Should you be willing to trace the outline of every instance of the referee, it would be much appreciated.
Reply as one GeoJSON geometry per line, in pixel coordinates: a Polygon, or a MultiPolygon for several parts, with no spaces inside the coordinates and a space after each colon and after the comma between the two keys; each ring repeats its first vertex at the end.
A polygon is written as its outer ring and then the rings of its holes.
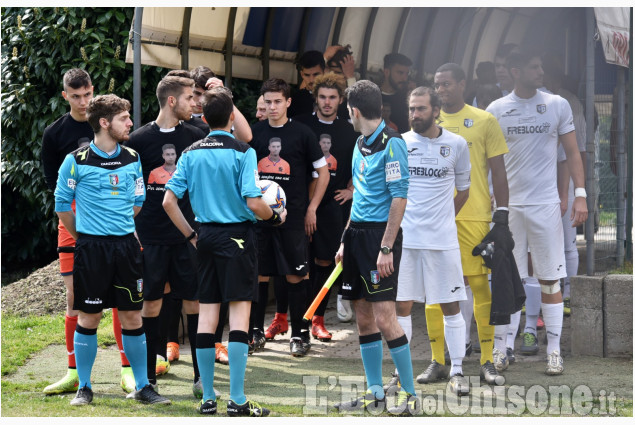
{"type": "Polygon", "coordinates": [[[261,193],[256,183],[258,175],[255,151],[247,144],[236,139],[230,132],[235,117],[230,92],[221,86],[204,93],[202,103],[205,118],[212,130],[206,138],[196,142],[184,151],[177,165],[177,170],[167,184],[163,207],[176,226],[197,249],[200,311],[196,347],[203,390],[203,397],[198,407],[200,414],[215,414],[217,410],[216,396],[213,389],[214,377],[215,342],[214,333],[218,324],[220,303],[229,301],[230,326],[228,352],[230,367],[230,398],[227,404],[228,416],[268,416],[269,410],[252,401],[247,400],[244,393],[244,379],[248,349],[248,332],[251,302],[258,297],[256,234],[254,230],[256,215],[275,225],[281,224],[286,216],[286,210],[277,215],[261,198],[261,193]],[[178,206],[178,199],[182,198],[187,190],[197,221],[201,222],[200,237],[191,227],[178,206]]]}

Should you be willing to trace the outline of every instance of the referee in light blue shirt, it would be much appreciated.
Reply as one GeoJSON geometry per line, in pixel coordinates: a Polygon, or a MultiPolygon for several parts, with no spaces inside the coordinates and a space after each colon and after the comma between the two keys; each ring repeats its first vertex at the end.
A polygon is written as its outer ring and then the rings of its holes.
{"type": "Polygon", "coordinates": [[[258,177],[256,153],[249,145],[236,139],[230,132],[234,119],[233,104],[230,91],[221,86],[205,92],[202,100],[204,116],[212,131],[206,138],[196,142],[184,151],[178,162],[176,171],[167,184],[163,207],[176,226],[197,249],[200,311],[196,347],[203,390],[203,397],[198,407],[200,414],[216,414],[217,405],[213,388],[215,356],[215,335],[221,302],[229,302],[230,327],[228,353],[230,364],[230,399],[227,404],[228,416],[267,416],[269,410],[252,401],[247,400],[244,393],[244,378],[247,360],[249,315],[252,300],[257,300],[257,240],[254,228],[257,216],[274,225],[280,225],[286,217],[286,210],[279,215],[262,200],[260,190],[256,183],[258,177]],[[184,217],[177,203],[187,190],[197,222],[201,222],[200,235],[195,232],[184,217]]]}
{"type": "Polygon", "coordinates": [[[348,108],[354,129],[361,133],[353,152],[352,173],[354,192],[350,220],[342,238],[342,243],[336,255],[335,262],[343,261],[342,297],[353,301],[359,332],[360,350],[368,385],[367,391],[361,398],[334,405],[341,412],[362,411],[366,410],[380,412],[386,408],[386,400],[382,384],[382,336],[386,341],[400,377],[402,386],[396,405],[388,409],[389,414],[414,414],[419,408],[420,403],[415,394],[409,343],[397,320],[395,303],[402,238],[400,226],[406,206],[409,177],[406,144],[399,133],[387,126],[381,117],[382,97],[379,87],[370,81],[362,80],[347,89],[348,108]]]}

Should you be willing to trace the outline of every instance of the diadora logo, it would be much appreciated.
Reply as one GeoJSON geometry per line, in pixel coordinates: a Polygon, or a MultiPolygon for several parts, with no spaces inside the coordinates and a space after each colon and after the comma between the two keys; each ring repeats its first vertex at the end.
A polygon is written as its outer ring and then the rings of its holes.
{"type": "Polygon", "coordinates": [[[84,301],[86,305],[87,304],[91,304],[98,305],[103,304],[103,301],[99,298],[95,298],[97,299],[92,300],[89,298],[84,301]]]}
{"type": "Polygon", "coordinates": [[[364,153],[370,154],[371,152],[371,150],[367,148],[363,147],[360,150],[364,153]]]}

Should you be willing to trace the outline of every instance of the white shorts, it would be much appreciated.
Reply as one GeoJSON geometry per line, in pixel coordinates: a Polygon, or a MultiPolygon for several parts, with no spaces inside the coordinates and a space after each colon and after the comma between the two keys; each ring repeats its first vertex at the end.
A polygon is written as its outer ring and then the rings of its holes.
{"type": "Polygon", "coordinates": [[[460,249],[442,250],[412,249],[403,248],[400,265],[397,296],[396,301],[412,301],[430,304],[448,303],[467,299],[465,289],[461,264],[460,249]]]}
{"type": "Polygon", "coordinates": [[[566,264],[564,252],[564,237],[559,203],[545,205],[509,206],[509,227],[515,243],[513,253],[521,279],[528,277],[528,250],[530,250],[533,270],[533,276],[540,280],[546,280],[551,281],[566,277],[566,264]]]}

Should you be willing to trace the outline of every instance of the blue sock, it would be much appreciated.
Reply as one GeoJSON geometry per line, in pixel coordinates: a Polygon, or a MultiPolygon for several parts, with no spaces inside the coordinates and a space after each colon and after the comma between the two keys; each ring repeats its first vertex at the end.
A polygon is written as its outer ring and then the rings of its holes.
{"type": "Polygon", "coordinates": [[[410,347],[406,336],[404,334],[403,336],[391,341],[387,341],[387,342],[391,356],[399,374],[400,382],[402,389],[410,394],[415,394],[410,347]]]}
{"type": "Polygon", "coordinates": [[[76,365],[79,381],[79,388],[83,388],[85,386],[92,389],[90,380],[91,378],[92,369],[97,353],[97,337],[96,333],[97,329],[86,329],[77,324],[74,336],[74,348],[76,361],[76,365]]]}
{"type": "Polygon", "coordinates": [[[201,382],[203,386],[203,401],[212,400],[216,400],[215,392],[213,388],[215,363],[215,339],[214,334],[204,333],[197,333],[196,338],[196,353],[201,382]]]}
{"type": "Polygon", "coordinates": [[[244,392],[244,383],[245,373],[248,355],[248,336],[246,332],[240,331],[230,331],[229,336],[228,353],[230,369],[230,399],[240,406],[246,402],[246,398],[244,392]]]}
{"type": "Polygon", "coordinates": [[[146,339],[143,327],[133,330],[122,329],[122,343],[126,357],[127,357],[133,372],[135,380],[136,390],[140,390],[149,384],[147,373],[147,352],[146,339]]]}
{"type": "Polygon", "coordinates": [[[375,334],[360,336],[359,338],[361,355],[366,376],[368,390],[374,393],[375,397],[382,400],[385,396],[382,384],[382,365],[383,351],[381,333],[375,333],[375,334]]]}

